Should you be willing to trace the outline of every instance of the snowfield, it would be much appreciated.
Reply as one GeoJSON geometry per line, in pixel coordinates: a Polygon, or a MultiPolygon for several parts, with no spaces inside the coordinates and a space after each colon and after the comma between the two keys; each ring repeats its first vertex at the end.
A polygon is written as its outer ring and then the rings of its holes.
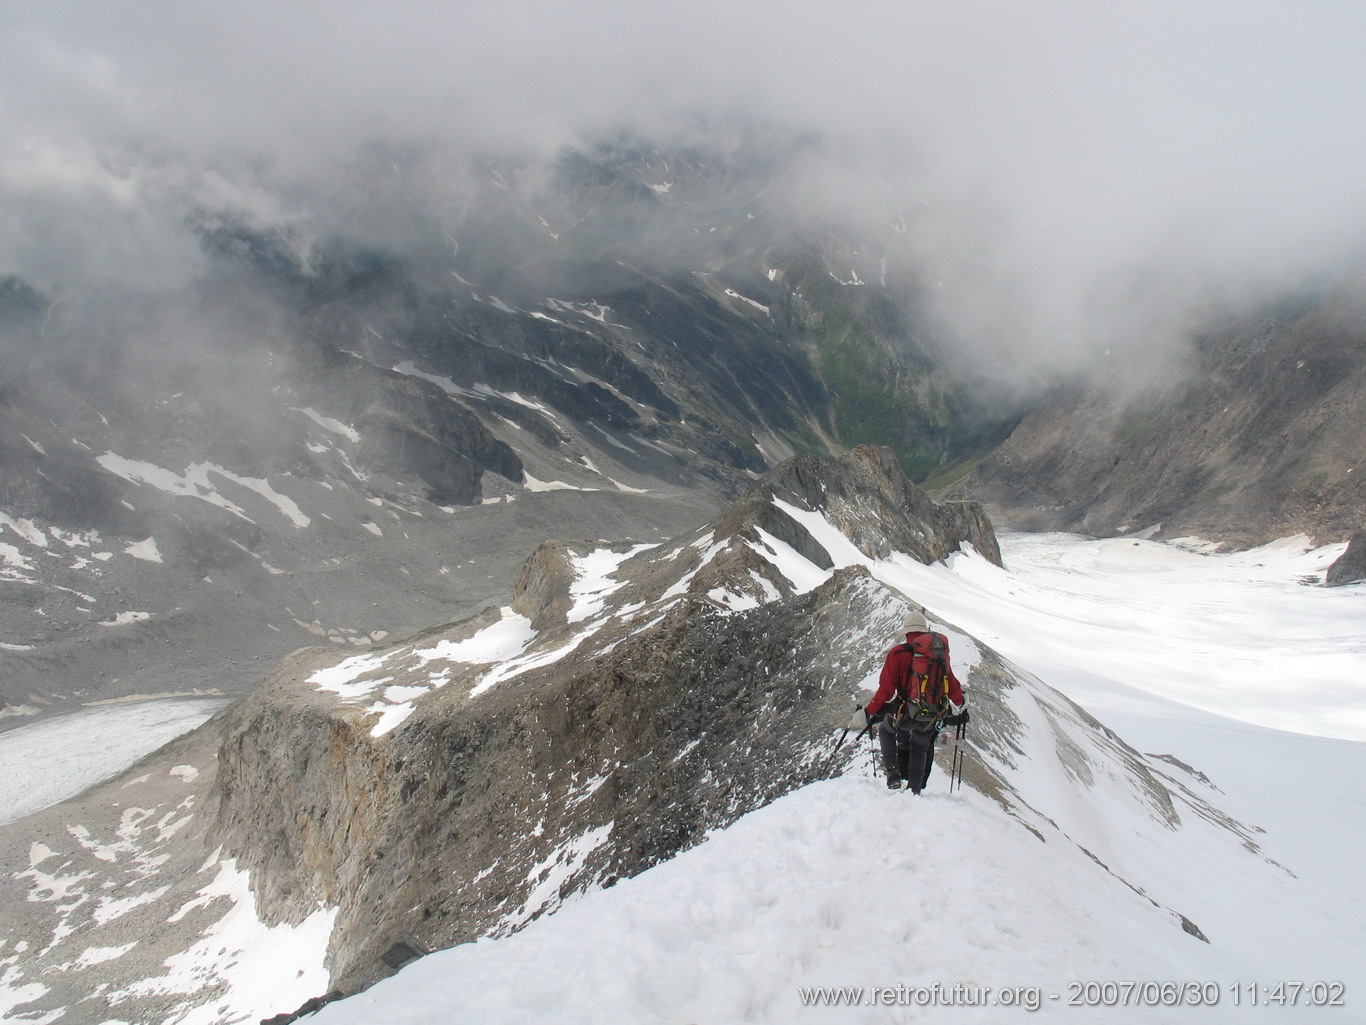
{"type": "Polygon", "coordinates": [[[176,698],[98,706],[0,733],[0,824],[13,821],[67,799],[125,769],[145,755],[200,725],[227,702],[223,699],[176,698]]]}
{"type": "MultiPolygon", "coordinates": [[[[1043,845],[976,793],[907,798],[889,795],[879,779],[853,775],[806,788],[744,818],[698,847],[638,877],[568,903],[557,913],[506,939],[480,941],[429,956],[363,994],[323,1008],[317,1025],[434,1025],[438,1023],[619,1025],[624,1022],[764,1022],[1097,1020],[1092,1010],[1066,1006],[1069,979],[1237,979],[1248,971],[1213,948],[1184,935],[1137,894],[1116,891],[1113,881],[1081,852],[1043,845]],[[803,995],[824,987],[864,987],[857,1007],[803,1006],[803,995]],[[881,987],[905,989],[907,1006],[863,1006],[881,987]],[[939,985],[945,1007],[916,1006],[916,989],[939,985]],[[959,1006],[947,1006],[955,986],[962,986],[959,1006]]],[[[1154,1014],[1132,1008],[1116,1020],[1175,1022],[1212,1019],[1188,1010],[1154,1014]]]]}
{"type": "MultiPolygon", "coordinates": [[[[1097,833],[1122,860],[1163,858],[1162,904],[1187,914],[1211,940],[1207,944],[1174,927],[1171,914],[1122,884],[1078,843],[1042,843],[981,793],[945,793],[946,749],[924,798],[888,793],[863,755],[843,778],[810,786],[746,817],[692,850],[637,877],[580,897],[516,935],[437,952],[361,995],[320,1011],[318,1025],[557,1022],[1123,1021],[1148,1023],[1359,1020],[1366,993],[1366,880],[1358,863],[1366,838],[1366,743],[1366,587],[1311,588],[1343,546],[1315,550],[1293,538],[1251,552],[1220,554],[1206,545],[1052,535],[1003,537],[1006,571],[969,552],[929,568],[905,559],[870,561],[818,514],[785,506],[829,551],[837,566],[859,564],[1077,701],[1125,738],[1183,776],[1173,757],[1210,777],[1208,800],[1256,829],[1265,857],[1253,856],[1199,823],[1184,825],[1177,839],[1157,834],[1127,795],[1097,787],[1085,805],[1037,743],[1015,777],[1043,813],[1097,833]]],[[[764,538],[765,554],[805,591],[829,575],[774,538],[764,538]]],[[[974,657],[957,640],[955,658],[965,667],[974,657]]]]}
{"type": "Polygon", "coordinates": [[[1008,571],[970,554],[950,557],[951,573],[917,564],[899,565],[900,575],[932,608],[1064,692],[1107,722],[1127,715],[1188,717],[1191,710],[1294,733],[1366,741],[1366,585],[1341,588],[1315,587],[1346,546],[1340,544],[1314,550],[1306,537],[1288,538],[1251,551],[1221,554],[1195,542],[1171,544],[1125,538],[1094,540],[1059,534],[1005,536],[1002,547],[1008,571]]]}

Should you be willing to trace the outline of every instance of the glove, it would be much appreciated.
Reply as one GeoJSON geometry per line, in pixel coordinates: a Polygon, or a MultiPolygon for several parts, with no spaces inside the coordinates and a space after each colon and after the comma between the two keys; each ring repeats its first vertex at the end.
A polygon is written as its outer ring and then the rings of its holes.
{"type": "Polygon", "coordinates": [[[970,716],[966,708],[958,714],[944,717],[942,721],[945,725],[954,726],[967,724],[970,720],[970,716]]]}
{"type": "Polygon", "coordinates": [[[853,730],[861,730],[868,725],[868,717],[862,706],[859,706],[854,712],[852,717],[848,725],[848,729],[853,730]]]}

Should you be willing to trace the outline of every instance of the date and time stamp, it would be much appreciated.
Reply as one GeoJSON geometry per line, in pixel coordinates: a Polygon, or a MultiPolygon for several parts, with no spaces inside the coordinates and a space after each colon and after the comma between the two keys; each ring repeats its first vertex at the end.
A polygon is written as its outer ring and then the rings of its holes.
{"type": "Polygon", "coordinates": [[[1219,982],[1208,981],[1075,981],[1068,984],[1066,994],[1049,994],[1050,1002],[1083,1007],[1159,1006],[1324,1007],[1346,1007],[1346,986],[1340,981],[1304,981],[1282,980],[1272,982],[1250,981],[1219,982]]]}

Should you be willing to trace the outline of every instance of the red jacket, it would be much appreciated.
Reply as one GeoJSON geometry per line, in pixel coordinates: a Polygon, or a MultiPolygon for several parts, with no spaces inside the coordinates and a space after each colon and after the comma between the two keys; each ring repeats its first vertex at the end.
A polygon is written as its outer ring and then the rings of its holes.
{"type": "MultiPolygon", "coordinates": [[[[864,710],[870,718],[875,717],[898,692],[909,697],[918,697],[918,685],[910,681],[912,668],[919,672],[928,672],[929,660],[928,655],[933,634],[926,632],[907,634],[907,644],[924,654],[914,653],[906,649],[906,645],[897,645],[887,654],[881,674],[877,691],[864,710]]],[[[949,698],[956,706],[962,706],[965,701],[960,682],[954,674],[948,658],[947,638],[944,659],[944,678],[947,685],[949,698]]]]}

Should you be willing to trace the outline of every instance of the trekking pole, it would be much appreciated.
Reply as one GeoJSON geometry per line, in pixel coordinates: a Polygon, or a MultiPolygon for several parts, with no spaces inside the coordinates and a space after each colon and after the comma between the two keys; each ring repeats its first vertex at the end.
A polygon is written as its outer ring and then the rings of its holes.
{"type": "MultiPolygon", "coordinates": [[[[825,767],[828,767],[842,746],[847,736],[850,731],[851,727],[846,727],[843,732],[839,740],[825,762],[825,767]]],[[[856,736],[855,743],[856,745],[865,733],[870,729],[871,722],[856,736]]]]}
{"type": "Polygon", "coordinates": [[[962,779],[962,771],[964,756],[964,752],[960,746],[960,742],[964,741],[966,724],[961,722],[956,725],[953,757],[951,764],[951,780],[950,793],[954,792],[955,786],[961,791],[962,779]]]}
{"type": "Polygon", "coordinates": [[[827,762],[834,757],[842,746],[850,731],[850,727],[846,727],[843,731],[833,750],[827,757],[827,762]]]}

